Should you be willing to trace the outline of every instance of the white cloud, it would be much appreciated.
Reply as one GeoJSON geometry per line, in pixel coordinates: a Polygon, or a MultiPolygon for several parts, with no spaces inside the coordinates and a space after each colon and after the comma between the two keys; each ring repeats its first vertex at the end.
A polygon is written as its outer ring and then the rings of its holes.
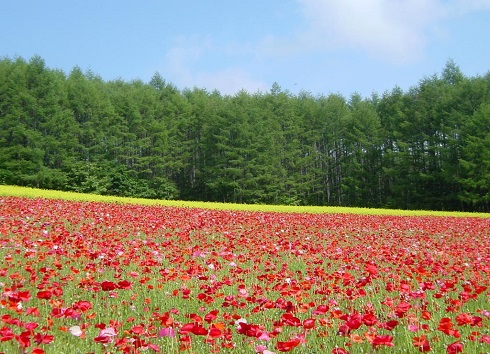
{"type": "Polygon", "coordinates": [[[391,63],[402,64],[416,61],[422,57],[427,46],[445,32],[443,21],[455,17],[462,16],[475,11],[490,9],[490,0],[337,0],[297,0],[301,6],[309,27],[301,33],[298,38],[304,48],[310,48],[336,50],[353,49],[371,56],[391,63]]]}
{"type": "MultiPolygon", "coordinates": [[[[167,50],[162,74],[180,88],[200,87],[211,91],[215,89],[224,94],[233,94],[243,89],[249,92],[266,91],[270,86],[261,78],[253,75],[253,70],[260,65],[260,70],[270,75],[275,70],[299,63],[308,54],[324,55],[327,59],[330,53],[339,54],[336,60],[346,54],[351,58],[358,56],[359,61],[374,59],[378,62],[401,65],[417,62],[424,58],[428,47],[434,42],[451,38],[450,28],[447,21],[455,18],[469,15],[477,11],[490,10],[490,0],[296,0],[300,8],[294,34],[287,37],[277,33],[267,33],[257,42],[235,42],[221,43],[209,36],[183,36],[176,39],[171,48],[167,50]]],[[[302,69],[299,64],[295,75],[299,75],[302,69]]]]}
{"type": "Polygon", "coordinates": [[[447,10],[438,0],[297,0],[302,4],[305,16],[310,26],[305,35],[312,38],[324,47],[339,49],[345,48],[359,50],[367,53],[373,57],[382,58],[393,63],[404,63],[416,60],[422,55],[428,40],[428,32],[436,25],[438,20],[446,16],[447,10]]]}
{"type": "MultiPolygon", "coordinates": [[[[210,91],[217,90],[223,94],[234,94],[241,90],[245,90],[252,93],[258,91],[263,91],[267,89],[266,83],[258,79],[253,78],[244,66],[239,64],[227,65],[226,63],[230,57],[236,55],[232,45],[220,47],[215,46],[209,38],[196,37],[181,37],[177,39],[174,45],[166,54],[164,69],[164,73],[173,83],[182,88],[194,88],[192,87],[204,88],[210,91]],[[217,55],[219,62],[215,62],[211,65],[217,69],[215,70],[208,68],[202,69],[203,66],[201,62],[211,62],[217,55]]],[[[242,47],[241,51],[248,50],[242,47]]]]}
{"type": "Polygon", "coordinates": [[[191,69],[195,62],[199,60],[210,47],[210,40],[196,37],[189,37],[181,36],[175,40],[175,44],[167,52],[165,60],[165,64],[163,70],[173,82],[179,86],[194,86],[192,82],[193,79],[191,69]]]}

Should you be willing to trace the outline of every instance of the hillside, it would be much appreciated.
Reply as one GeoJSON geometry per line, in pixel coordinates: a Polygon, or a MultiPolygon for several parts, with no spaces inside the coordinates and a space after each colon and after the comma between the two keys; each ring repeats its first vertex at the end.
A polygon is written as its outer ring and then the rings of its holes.
{"type": "Polygon", "coordinates": [[[384,208],[477,211],[490,211],[490,74],[467,78],[453,61],[449,61],[440,74],[421,79],[418,84],[406,92],[398,88],[366,98],[353,94],[348,98],[335,94],[313,96],[307,92],[293,95],[276,84],[267,92],[248,93],[243,91],[233,96],[197,89],[178,89],[156,73],[150,82],[104,81],[94,73],[81,71],[77,66],[69,74],[47,67],[42,57],[34,57],[27,61],[21,58],[0,60],[0,183],[60,190],[135,197],[263,204],[350,206],[384,208]]]}

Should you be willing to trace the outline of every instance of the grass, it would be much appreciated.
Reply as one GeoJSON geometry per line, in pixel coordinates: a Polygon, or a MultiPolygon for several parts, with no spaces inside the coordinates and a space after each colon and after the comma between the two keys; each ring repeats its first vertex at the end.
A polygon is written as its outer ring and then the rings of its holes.
{"type": "Polygon", "coordinates": [[[110,196],[40,189],[25,187],[4,185],[0,185],[0,196],[12,196],[34,198],[58,199],[78,201],[108,202],[128,204],[149,205],[154,205],[222,210],[258,211],[269,212],[298,213],[312,213],[316,214],[333,213],[342,213],[368,215],[418,216],[480,217],[489,218],[490,214],[486,213],[453,212],[445,211],[413,210],[386,209],[374,208],[364,208],[329,206],[297,206],[271,205],[259,204],[259,205],[211,202],[191,201],[163,200],[110,196]]]}

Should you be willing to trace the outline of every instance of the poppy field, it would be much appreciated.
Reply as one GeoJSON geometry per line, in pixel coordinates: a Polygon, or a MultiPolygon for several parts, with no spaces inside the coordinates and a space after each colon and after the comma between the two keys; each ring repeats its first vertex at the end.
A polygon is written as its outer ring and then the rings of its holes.
{"type": "Polygon", "coordinates": [[[327,214],[224,210],[170,206],[127,204],[0,196],[0,353],[276,353],[478,353],[490,353],[490,218],[477,217],[370,215],[333,213],[327,214]]]}

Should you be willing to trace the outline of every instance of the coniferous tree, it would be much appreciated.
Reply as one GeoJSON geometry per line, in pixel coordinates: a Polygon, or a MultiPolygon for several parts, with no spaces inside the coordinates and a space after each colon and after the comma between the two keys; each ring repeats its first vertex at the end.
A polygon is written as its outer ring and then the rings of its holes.
{"type": "Polygon", "coordinates": [[[148,83],[137,80],[127,82],[120,80],[105,82],[93,73],[76,67],[68,74],[47,68],[42,58],[35,56],[28,61],[18,58],[0,60],[0,183],[108,194],[156,198],[171,198],[258,203],[346,205],[377,207],[482,210],[489,210],[489,159],[490,73],[483,77],[465,77],[454,62],[450,59],[440,74],[427,77],[406,92],[397,87],[379,96],[374,94],[368,99],[354,93],[348,100],[337,94],[314,96],[304,91],[295,96],[275,83],[269,92],[250,94],[244,91],[228,96],[195,88],[180,91],[156,73],[148,83]]]}

